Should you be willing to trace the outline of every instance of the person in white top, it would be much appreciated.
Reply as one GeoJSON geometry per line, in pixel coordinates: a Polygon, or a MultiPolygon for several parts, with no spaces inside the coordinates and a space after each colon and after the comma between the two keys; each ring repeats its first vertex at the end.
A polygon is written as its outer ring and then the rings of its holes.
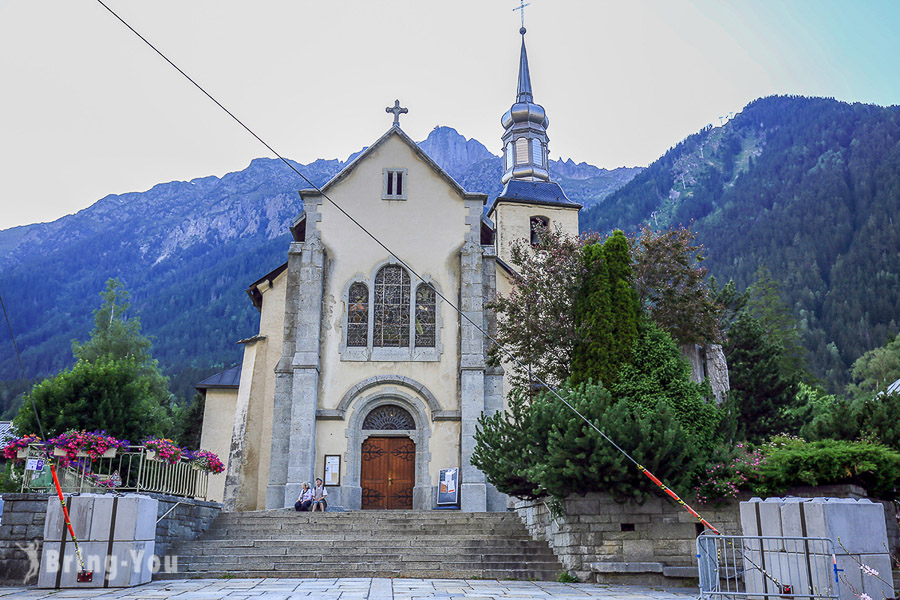
{"type": "Polygon", "coordinates": [[[309,511],[313,500],[313,493],[308,482],[303,483],[301,492],[294,506],[296,511],[309,511]]]}
{"type": "Polygon", "coordinates": [[[310,510],[314,512],[318,509],[324,512],[327,506],[326,495],[327,497],[327,490],[324,486],[323,481],[320,477],[315,480],[316,485],[312,493],[313,497],[312,506],[310,510]]]}

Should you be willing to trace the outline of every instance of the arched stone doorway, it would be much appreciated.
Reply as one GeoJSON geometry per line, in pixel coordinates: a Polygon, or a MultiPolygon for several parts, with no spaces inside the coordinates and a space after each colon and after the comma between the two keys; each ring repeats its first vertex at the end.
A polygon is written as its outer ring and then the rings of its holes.
{"type": "MultiPolygon", "coordinates": [[[[364,440],[361,449],[361,460],[360,479],[362,491],[362,509],[413,509],[413,489],[415,485],[415,459],[416,451],[415,442],[407,436],[394,437],[386,435],[372,435],[364,440]]],[[[408,411],[395,404],[384,404],[370,411],[363,422],[362,429],[364,433],[393,431],[404,432],[416,429],[416,424],[408,411]]]]}
{"type": "Polygon", "coordinates": [[[347,499],[344,506],[351,509],[427,509],[431,507],[431,488],[428,476],[430,426],[424,404],[421,400],[395,389],[388,388],[353,403],[354,407],[347,428],[348,444],[346,482],[347,499]]]}

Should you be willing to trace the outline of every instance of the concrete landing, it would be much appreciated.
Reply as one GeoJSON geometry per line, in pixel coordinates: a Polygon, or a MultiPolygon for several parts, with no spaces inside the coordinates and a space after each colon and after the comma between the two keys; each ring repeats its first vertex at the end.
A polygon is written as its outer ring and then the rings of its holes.
{"type": "Polygon", "coordinates": [[[634,586],[613,586],[598,584],[567,584],[550,582],[479,580],[358,578],[324,579],[256,579],[206,579],[155,581],[135,588],[112,590],[95,589],[73,590],[41,590],[34,588],[0,588],[0,599],[14,598],[24,600],[61,600],[89,598],[143,600],[183,599],[276,600],[310,599],[323,600],[588,600],[692,600],[698,596],[698,590],[688,589],[676,591],[634,586]]]}

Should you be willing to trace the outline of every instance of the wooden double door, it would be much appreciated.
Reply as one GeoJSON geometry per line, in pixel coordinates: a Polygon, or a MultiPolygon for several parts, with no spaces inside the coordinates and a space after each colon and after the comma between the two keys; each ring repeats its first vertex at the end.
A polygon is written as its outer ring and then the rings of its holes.
{"type": "Polygon", "coordinates": [[[363,442],[361,456],[362,509],[413,509],[413,488],[415,484],[415,466],[416,448],[414,440],[404,437],[370,437],[363,442]]]}

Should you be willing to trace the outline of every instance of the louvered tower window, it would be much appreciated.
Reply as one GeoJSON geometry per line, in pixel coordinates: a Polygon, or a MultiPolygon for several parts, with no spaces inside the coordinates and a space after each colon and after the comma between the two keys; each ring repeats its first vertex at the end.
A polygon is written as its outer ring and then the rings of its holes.
{"type": "Polygon", "coordinates": [[[532,162],[539,167],[543,167],[543,150],[542,145],[540,141],[535,139],[536,140],[532,140],[532,162]]]}
{"type": "Polygon", "coordinates": [[[517,139],[515,143],[516,155],[516,164],[527,164],[529,159],[528,142],[527,138],[522,137],[517,139]]]}

